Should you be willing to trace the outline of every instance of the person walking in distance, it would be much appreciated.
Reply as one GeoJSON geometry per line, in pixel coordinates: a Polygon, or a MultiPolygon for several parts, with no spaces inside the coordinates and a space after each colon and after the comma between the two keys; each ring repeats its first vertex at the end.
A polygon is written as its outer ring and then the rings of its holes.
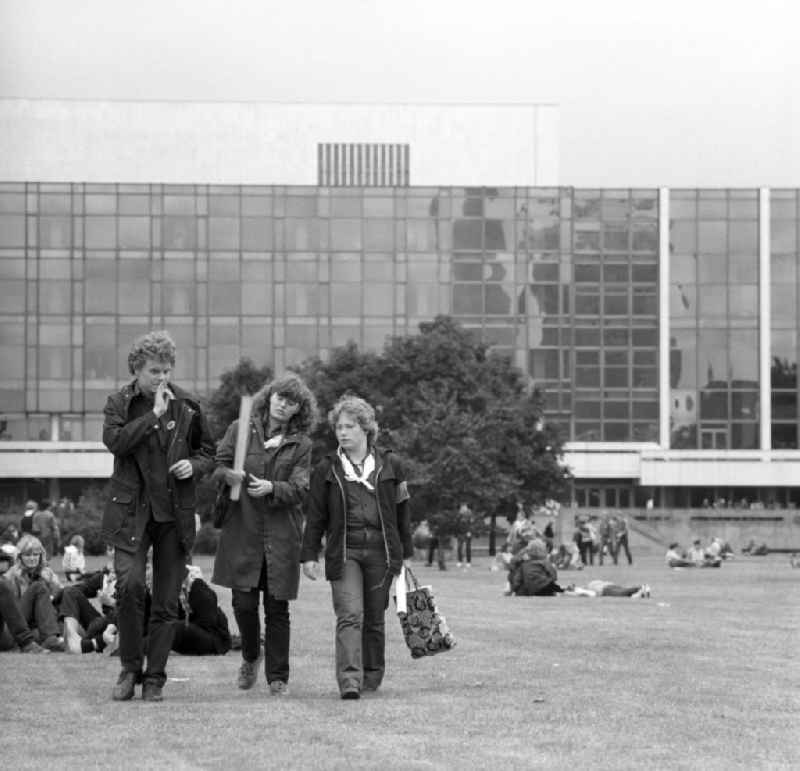
{"type": "Polygon", "coordinates": [[[104,412],[103,442],[114,456],[114,467],[101,529],[106,542],[114,547],[121,671],[111,697],[119,702],[133,698],[136,684],[143,681],[142,698],[147,701],[161,701],[167,660],[173,641],[173,623],[178,617],[179,593],[195,537],[195,483],[213,464],[214,446],[198,401],[169,381],[176,358],[176,345],[165,330],[149,332],[134,342],[128,356],[128,368],[134,379],[108,397],[104,412]],[[144,653],[143,645],[146,556],[151,545],[153,550],[152,603],[149,621],[147,665],[143,671],[144,653]]]}
{"type": "Polygon", "coordinates": [[[632,558],[628,541],[628,528],[627,519],[621,514],[617,514],[614,531],[614,540],[615,544],[614,563],[616,564],[621,551],[624,550],[628,564],[632,565],[632,558]]]}
{"type": "Polygon", "coordinates": [[[49,501],[43,499],[33,517],[33,533],[36,534],[45,549],[47,559],[52,559],[60,550],[60,544],[61,538],[59,524],[57,519],[50,508],[49,501]]]}
{"type": "Polygon", "coordinates": [[[471,549],[472,535],[472,531],[474,524],[474,513],[466,502],[462,502],[459,507],[457,515],[457,567],[465,566],[471,568],[471,559],[472,553],[471,549]]]}

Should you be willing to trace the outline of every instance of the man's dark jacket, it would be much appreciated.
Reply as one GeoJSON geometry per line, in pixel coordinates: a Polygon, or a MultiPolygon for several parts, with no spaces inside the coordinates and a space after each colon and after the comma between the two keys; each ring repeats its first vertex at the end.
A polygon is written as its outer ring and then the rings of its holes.
{"type": "MultiPolygon", "coordinates": [[[[149,517],[149,507],[144,480],[149,474],[148,439],[158,428],[158,420],[152,410],[137,418],[130,418],[131,401],[140,393],[135,380],[109,396],[104,411],[103,443],[114,454],[114,468],[110,483],[110,497],[105,509],[101,533],[108,544],[131,553],[138,549],[149,517]]],[[[176,398],[176,423],[169,431],[166,462],[168,467],[180,460],[189,459],[193,468],[193,475],[182,481],[169,474],[169,488],[171,503],[183,549],[189,554],[193,545],[195,534],[196,483],[213,465],[214,445],[199,405],[182,389],[169,384],[176,398]]]]}

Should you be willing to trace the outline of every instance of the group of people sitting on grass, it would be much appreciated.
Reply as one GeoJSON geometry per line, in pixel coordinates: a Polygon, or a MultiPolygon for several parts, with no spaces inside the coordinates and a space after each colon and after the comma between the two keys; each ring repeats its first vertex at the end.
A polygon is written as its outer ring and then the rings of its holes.
{"type": "Polygon", "coordinates": [[[651,593],[649,585],[622,586],[608,581],[594,580],[588,582],[586,586],[577,586],[571,583],[563,587],[558,582],[559,562],[569,555],[568,550],[549,550],[545,541],[531,523],[513,529],[501,555],[501,560],[508,572],[508,577],[505,589],[506,596],[576,596],[599,597],[604,596],[649,597],[651,593]]]}
{"type": "Polygon", "coordinates": [[[727,542],[723,543],[719,537],[713,537],[709,545],[704,547],[700,538],[695,538],[688,551],[684,551],[678,542],[671,542],[665,556],[665,562],[669,568],[708,567],[719,568],[724,560],[733,558],[733,550],[727,542]]]}
{"type": "MultiPolygon", "coordinates": [[[[25,653],[63,652],[76,654],[99,653],[114,655],[118,647],[115,588],[116,580],[113,570],[113,559],[101,570],[86,572],[82,537],[76,536],[66,548],[62,563],[63,581],[50,565],[44,547],[38,537],[24,533],[16,544],[7,542],[0,545],[0,651],[18,649],[25,653]]],[[[173,650],[184,655],[222,655],[231,649],[233,643],[226,615],[219,606],[216,593],[205,581],[199,567],[187,564],[180,596],[179,620],[174,623],[173,650]]],[[[145,613],[147,617],[151,597],[148,591],[145,596],[145,613]]]]}

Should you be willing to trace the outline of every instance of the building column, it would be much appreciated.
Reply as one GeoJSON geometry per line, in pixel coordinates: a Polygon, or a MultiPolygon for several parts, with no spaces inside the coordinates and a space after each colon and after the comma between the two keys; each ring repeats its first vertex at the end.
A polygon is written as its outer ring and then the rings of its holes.
{"type": "Polygon", "coordinates": [[[659,443],[662,449],[670,449],[670,424],[671,402],[670,373],[670,311],[669,307],[670,285],[670,273],[669,269],[670,255],[670,213],[669,188],[659,188],[659,251],[658,255],[659,275],[659,412],[660,416],[659,433],[659,443]]]}
{"type": "Polygon", "coordinates": [[[771,451],[771,270],[770,219],[770,188],[759,188],[759,355],[760,447],[762,451],[771,451]]]}

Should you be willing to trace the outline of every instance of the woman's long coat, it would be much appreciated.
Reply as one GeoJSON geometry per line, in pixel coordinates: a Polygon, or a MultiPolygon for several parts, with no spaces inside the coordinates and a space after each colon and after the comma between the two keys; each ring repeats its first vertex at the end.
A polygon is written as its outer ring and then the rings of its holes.
{"type": "MultiPolygon", "coordinates": [[[[261,415],[254,415],[250,422],[247,453],[244,465],[244,472],[273,482],[273,493],[261,498],[252,498],[247,493],[247,476],[242,484],[239,501],[231,501],[223,522],[212,581],[223,586],[246,590],[258,586],[262,562],[266,558],[268,591],[278,600],[292,600],[297,597],[300,572],[300,552],[303,529],[302,508],[309,486],[312,442],[306,435],[298,433],[287,434],[270,459],[265,451],[261,415]]],[[[223,484],[223,467],[232,468],[239,420],[230,425],[218,448],[215,459],[217,466],[213,477],[223,484]]]]}

